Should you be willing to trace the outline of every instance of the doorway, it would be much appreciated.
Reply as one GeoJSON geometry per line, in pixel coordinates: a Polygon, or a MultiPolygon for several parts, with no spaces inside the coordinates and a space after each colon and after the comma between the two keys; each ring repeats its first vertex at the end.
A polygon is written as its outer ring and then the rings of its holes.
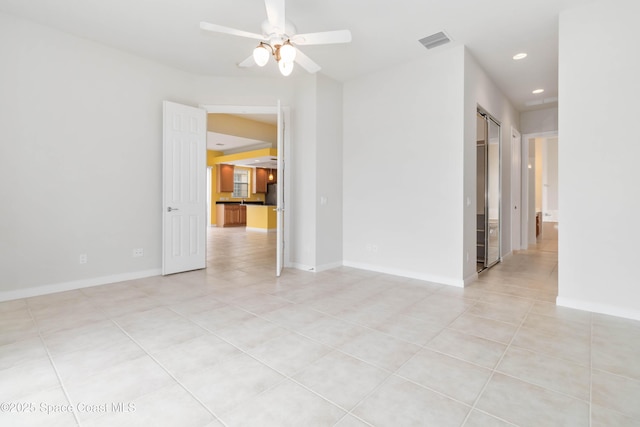
{"type": "Polygon", "coordinates": [[[477,167],[477,271],[479,272],[491,267],[500,261],[501,257],[501,196],[500,192],[501,186],[501,140],[500,123],[485,111],[478,107],[477,116],[477,136],[476,141],[477,167]]]}
{"type": "Polygon", "coordinates": [[[278,184],[276,188],[277,210],[276,243],[276,276],[280,275],[283,267],[288,266],[290,257],[289,252],[290,221],[285,221],[284,207],[289,204],[290,191],[289,174],[285,167],[285,159],[289,158],[290,148],[290,108],[280,106],[279,100],[277,106],[238,106],[216,105],[205,105],[201,106],[207,113],[232,115],[237,116],[248,116],[268,115],[277,117],[277,164],[275,168],[270,165],[270,172],[278,177],[278,184]]]}

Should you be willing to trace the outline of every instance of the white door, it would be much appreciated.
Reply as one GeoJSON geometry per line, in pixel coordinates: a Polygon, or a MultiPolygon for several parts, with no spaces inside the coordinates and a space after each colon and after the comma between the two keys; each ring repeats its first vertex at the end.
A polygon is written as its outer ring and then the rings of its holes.
{"type": "Polygon", "coordinates": [[[522,166],[521,135],[516,129],[512,128],[512,137],[511,152],[512,156],[511,165],[511,221],[512,227],[511,232],[512,242],[511,246],[513,250],[517,250],[522,249],[521,235],[522,233],[521,229],[522,207],[521,199],[522,197],[521,186],[522,166]]]}
{"type": "Polygon", "coordinates": [[[164,101],[163,106],[163,260],[162,271],[163,275],[205,268],[206,262],[206,110],[164,101]]]}
{"type": "Polygon", "coordinates": [[[284,201],[285,170],[284,131],[285,126],[283,113],[280,102],[278,99],[277,110],[277,174],[278,178],[277,193],[277,244],[276,267],[276,276],[279,277],[282,272],[284,260],[284,216],[285,212],[284,201]]]}

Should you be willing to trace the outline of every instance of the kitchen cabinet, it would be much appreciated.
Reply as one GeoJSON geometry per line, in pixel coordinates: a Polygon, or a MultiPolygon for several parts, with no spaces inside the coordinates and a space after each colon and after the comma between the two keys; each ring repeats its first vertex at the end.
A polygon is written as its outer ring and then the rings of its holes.
{"type": "Polygon", "coordinates": [[[217,169],[217,193],[226,192],[234,192],[234,166],[225,164],[218,164],[216,169],[217,169]]]}
{"type": "Polygon", "coordinates": [[[216,225],[219,227],[246,226],[246,205],[236,204],[216,204],[216,225]]]}
{"type": "Polygon", "coordinates": [[[256,194],[257,193],[266,193],[267,191],[268,172],[267,169],[261,168],[256,168],[253,176],[253,180],[252,193],[256,194]]]}

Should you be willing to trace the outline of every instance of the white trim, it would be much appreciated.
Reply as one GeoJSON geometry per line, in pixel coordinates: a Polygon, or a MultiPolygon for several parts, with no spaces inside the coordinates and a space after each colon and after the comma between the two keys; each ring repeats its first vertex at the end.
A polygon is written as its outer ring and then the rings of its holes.
{"type": "Polygon", "coordinates": [[[50,294],[108,284],[162,275],[162,269],[156,269],[98,277],[67,282],[51,284],[8,291],[0,292],[0,302],[50,294]]]}
{"type": "Polygon", "coordinates": [[[433,283],[441,284],[463,288],[465,285],[465,279],[457,279],[441,276],[436,276],[403,269],[388,268],[366,263],[347,261],[343,261],[343,266],[365,270],[383,273],[397,276],[404,277],[426,281],[433,283]]]}
{"type": "Polygon", "coordinates": [[[286,266],[300,270],[305,271],[312,272],[316,272],[316,268],[313,266],[297,263],[289,263],[291,264],[287,265],[286,266]]]}
{"type": "Polygon", "coordinates": [[[343,266],[343,264],[340,260],[339,262],[330,263],[322,265],[316,267],[315,272],[320,272],[329,270],[341,267],[343,266]]]}
{"type": "Polygon", "coordinates": [[[466,287],[468,286],[477,280],[479,276],[477,272],[474,272],[473,274],[464,279],[464,287],[466,287]]]}
{"type": "Polygon", "coordinates": [[[246,227],[247,232],[248,231],[259,232],[267,233],[268,232],[275,232],[278,230],[274,228],[268,229],[264,228],[252,227],[246,227]]]}
{"type": "Polygon", "coordinates": [[[606,304],[596,303],[568,298],[558,296],[555,303],[559,306],[608,315],[636,320],[640,320],[640,311],[618,307],[606,304]]]}

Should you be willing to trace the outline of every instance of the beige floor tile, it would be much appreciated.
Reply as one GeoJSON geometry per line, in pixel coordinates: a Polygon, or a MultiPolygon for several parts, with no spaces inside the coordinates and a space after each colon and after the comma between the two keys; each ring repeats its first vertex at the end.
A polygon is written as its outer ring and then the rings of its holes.
{"type": "Polygon", "coordinates": [[[320,320],[327,317],[323,314],[314,310],[307,306],[298,304],[294,304],[275,310],[271,311],[261,316],[285,328],[295,331],[299,331],[320,320]]]}
{"type": "Polygon", "coordinates": [[[477,410],[473,410],[470,414],[463,427],[511,427],[515,425],[503,420],[502,420],[477,410]]]}
{"type": "Polygon", "coordinates": [[[372,425],[370,424],[365,422],[351,415],[347,414],[334,425],[334,427],[369,427],[372,425]]]}
{"type": "Polygon", "coordinates": [[[68,401],[61,387],[58,386],[44,390],[16,399],[11,399],[8,401],[17,405],[28,405],[29,410],[25,412],[3,412],[0,417],[0,421],[3,426],[19,427],[23,426],[28,427],[61,427],[76,426],[77,423],[73,413],[75,409],[68,401]]]}
{"type": "Polygon", "coordinates": [[[210,410],[215,414],[219,416],[242,404],[248,399],[259,394],[281,382],[285,378],[272,369],[245,354],[238,356],[202,370],[188,372],[180,377],[181,383],[210,410]]]}
{"type": "Polygon", "coordinates": [[[44,357],[18,364],[6,369],[0,370],[0,402],[4,402],[19,399],[49,389],[57,387],[60,385],[58,378],[52,365],[48,357],[44,357]]]}
{"type": "Polygon", "coordinates": [[[535,426],[589,426],[589,406],[586,402],[561,394],[497,373],[492,378],[477,403],[477,408],[481,410],[522,427],[535,426]]]}
{"type": "Polygon", "coordinates": [[[142,348],[126,336],[122,335],[108,342],[104,342],[88,347],[83,347],[75,351],[52,354],[52,359],[61,378],[64,382],[71,381],[79,381],[96,373],[111,369],[112,367],[121,363],[143,357],[145,353],[142,348]]]}
{"type": "Polygon", "coordinates": [[[179,376],[183,375],[189,372],[201,370],[211,367],[223,361],[239,355],[241,351],[212,334],[207,334],[195,338],[191,340],[179,343],[154,353],[153,356],[164,368],[174,375],[179,376]]]}
{"type": "Polygon", "coordinates": [[[334,351],[311,364],[293,377],[297,381],[344,409],[349,410],[355,406],[359,401],[372,391],[388,377],[389,373],[338,351],[334,351]]]}
{"type": "MultiPolygon", "coordinates": [[[[171,384],[173,380],[154,360],[147,356],[139,357],[110,367],[106,367],[90,376],[66,382],[65,387],[74,406],[79,404],[96,405],[110,405],[114,402],[128,402],[167,385],[171,384]]],[[[79,411],[78,415],[81,421],[100,417],[101,412],[79,411]]]]}
{"type": "Polygon", "coordinates": [[[609,427],[613,426],[618,427],[637,427],[640,423],[639,419],[630,417],[623,414],[607,408],[605,408],[599,405],[593,404],[591,411],[591,427],[609,427]]]}
{"type": "Polygon", "coordinates": [[[531,313],[552,317],[558,319],[560,319],[587,324],[591,324],[591,318],[592,314],[590,312],[562,307],[558,306],[553,302],[536,301],[531,309],[531,313]]]}
{"type": "Polygon", "coordinates": [[[561,359],[555,358],[515,347],[510,347],[496,370],[536,385],[572,396],[587,401],[590,397],[590,372],[589,368],[561,359]]]}
{"type": "Polygon", "coordinates": [[[305,336],[329,346],[338,347],[344,343],[367,331],[365,328],[331,317],[324,317],[301,329],[300,333],[305,336]]]}
{"type": "Polygon", "coordinates": [[[599,369],[636,379],[640,382],[640,365],[637,360],[640,356],[640,331],[633,327],[614,325],[610,323],[606,325],[599,323],[594,323],[593,328],[593,339],[592,343],[593,351],[593,368],[599,369]]]}
{"type": "Polygon", "coordinates": [[[233,323],[214,331],[215,335],[245,351],[258,346],[263,343],[269,340],[290,333],[287,329],[281,327],[270,321],[257,317],[253,317],[248,319],[233,323]]]}
{"type": "Polygon", "coordinates": [[[419,345],[423,345],[432,339],[443,330],[432,322],[418,319],[400,314],[389,317],[379,320],[371,327],[374,329],[384,333],[409,342],[419,345]]]}
{"type": "Polygon", "coordinates": [[[242,309],[230,306],[226,306],[216,309],[202,312],[190,315],[189,317],[191,321],[212,332],[244,320],[255,318],[256,316],[242,309]]]}
{"type": "Polygon", "coordinates": [[[352,411],[354,415],[377,427],[416,426],[437,426],[441,427],[454,426],[460,426],[471,408],[449,399],[439,394],[397,377],[392,377],[352,411]]]}
{"type": "Polygon", "coordinates": [[[4,316],[0,330],[0,346],[24,340],[30,338],[35,338],[39,336],[38,327],[34,320],[29,317],[20,316],[4,316]]]}
{"type": "Polygon", "coordinates": [[[454,330],[446,329],[439,335],[425,345],[428,348],[466,361],[486,368],[494,368],[502,356],[506,349],[506,345],[485,339],[465,334],[454,330]]]}
{"type": "Polygon", "coordinates": [[[74,328],[55,332],[47,334],[43,334],[43,338],[50,353],[54,355],[105,345],[124,338],[128,338],[126,334],[115,324],[110,320],[93,323],[88,325],[78,325],[74,328]]]}
{"type": "Polygon", "coordinates": [[[294,333],[288,333],[267,341],[246,351],[251,355],[273,369],[287,376],[291,376],[331,351],[331,348],[322,344],[312,341],[304,337],[294,333]]]}
{"type": "Polygon", "coordinates": [[[473,404],[491,375],[490,370],[427,349],[423,349],[415,355],[396,372],[397,375],[444,394],[469,405],[473,404]]]}
{"type": "Polygon", "coordinates": [[[606,372],[598,370],[593,370],[592,377],[592,402],[597,405],[613,410],[635,419],[640,423],[640,381],[616,375],[606,372]]]}
{"type": "Polygon", "coordinates": [[[516,325],[504,322],[494,320],[465,313],[449,325],[448,328],[474,336],[506,344],[510,342],[514,335],[517,329],[516,325]]]}
{"type": "Polygon", "coordinates": [[[566,360],[585,366],[589,366],[591,357],[591,343],[589,338],[580,337],[570,334],[561,334],[549,335],[534,328],[522,327],[515,335],[512,345],[566,360]]]}
{"type": "Polygon", "coordinates": [[[124,427],[151,426],[200,427],[217,420],[209,411],[177,384],[173,384],[161,388],[129,402],[119,402],[123,406],[108,406],[106,414],[83,423],[83,427],[103,427],[120,426],[124,427]]]}
{"type": "Polygon", "coordinates": [[[233,299],[229,303],[240,307],[245,310],[257,315],[262,315],[271,311],[290,306],[292,305],[292,303],[284,299],[266,294],[259,294],[246,297],[241,297],[237,299],[233,299]]]}
{"type": "Polygon", "coordinates": [[[136,330],[128,332],[132,339],[149,353],[152,353],[179,343],[184,342],[209,333],[210,332],[200,326],[185,319],[180,318],[170,322],[164,326],[151,330],[140,331],[136,330]]]}
{"type": "Polygon", "coordinates": [[[397,369],[412,356],[420,350],[420,346],[403,341],[373,330],[368,330],[339,346],[340,350],[357,358],[392,372],[397,369]]]}
{"type": "Polygon", "coordinates": [[[39,337],[34,337],[19,341],[18,341],[0,346],[0,371],[17,365],[26,362],[38,359],[42,359],[47,357],[46,349],[39,337]]]}
{"type": "Polygon", "coordinates": [[[550,335],[559,335],[561,336],[570,335],[587,340],[591,337],[591,325],[587,323],[555,318],[553,317],[530,313],[525,320],[523,326],[527,328],[532,328],[540,332],[550,335]]]}
{"type": "Polygon", "coordinates": [[[292,381],[286,381],[245,402],[242,407],[221,416],[222,420],[229,426],[293,427],[304,426],[332,426],[345,415],[344,411],[292,381]]]}
{"type": "Polygon", "coordinates": [[[508,305],[505,303],[489,303],[480,301],[468,310],[468,313],[476,316],[503,322],[519,325],[526,316],[533,302],[528,302],[526,306],[518,305],[508,305]]]}

